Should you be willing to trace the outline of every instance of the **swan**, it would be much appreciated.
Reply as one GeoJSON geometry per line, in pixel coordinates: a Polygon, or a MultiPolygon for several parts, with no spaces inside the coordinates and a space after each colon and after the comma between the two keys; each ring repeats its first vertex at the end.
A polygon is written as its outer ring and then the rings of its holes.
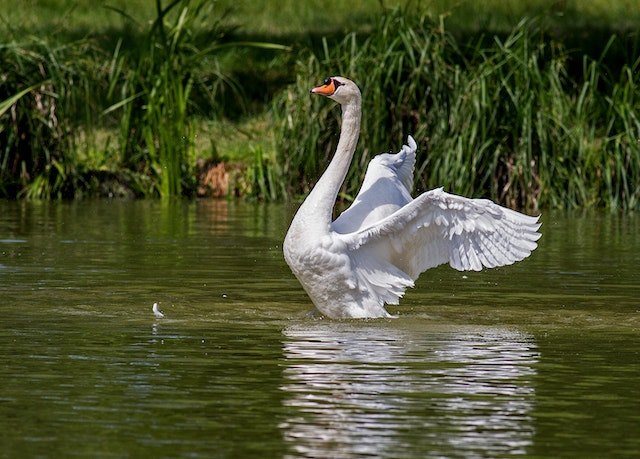
{"type": "Polygon", "coordinates": [[[327,97],[342,105],[341,131],[336,151],[326,170],[298,210],[290,225],[283,244],[284,258],[317,309],[331,319],[393,317],[384,309],[385,304],[397,304],[407,288],[412,286],[422,272],[445,263],[460,271],[508,265],[528,257],[537,246],[539,219],[505,208],[485,199],[471,199],[448,193],[439,188],[428,191],[413,199],[411,194],[417,144],[411,136],[398,154],[380,154],[370,161],[361,188],[351,206],[332,221],[334,204],[350,165],[359,136],[361,116],[361,92],[355,83],[345,77],[335,76],[326,79],[322,85],[311,89],[311,93],[327,97]]]}

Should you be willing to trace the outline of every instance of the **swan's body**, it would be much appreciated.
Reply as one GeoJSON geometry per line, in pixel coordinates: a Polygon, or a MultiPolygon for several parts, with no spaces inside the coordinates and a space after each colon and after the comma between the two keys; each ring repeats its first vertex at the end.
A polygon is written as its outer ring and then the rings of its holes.
{"type": "Polygon", "coordinates": [[[419,274],[430,268],[446,263],[459,270],[477,270],[511,264],[527,257],[537,246],[536,241],[540,236],[538,218],[524,215],[483,199],[470,199],[447,193],[440,188],[426,192],[414,199],[410,195],[413,184],[416,144],[412,137],[399,153],[378,155],[370,162],[361,188],[352,205],[333,222],[332,215],[335,200],[349,168],[359,135],[361,112],[361,97],[358,87],[347,78],[333,77],[311,92],[330,97],[342,105],[343,118],[340,137],[335,155],[325,172],[298,211],[292,222],[284,242],[284,255],[288,264],[319,311],[331,318],[390,317],[383,304],[397,304],[407,287],[412,287],[419,274]]]}

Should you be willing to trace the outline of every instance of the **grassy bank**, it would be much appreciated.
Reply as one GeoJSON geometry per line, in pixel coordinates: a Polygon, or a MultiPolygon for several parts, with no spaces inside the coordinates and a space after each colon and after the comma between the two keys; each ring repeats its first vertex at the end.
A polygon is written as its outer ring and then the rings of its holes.
{"type": "Polygon", "coordinates": [[[584,56],[580,74],[569,74],[567,52],[559,43],[547,41],[537,21],[522,21],[504,40],[498,39],[488,46],[480,45],[470,53],[438,24],[396,10],[383,18],[373,34],[362,40],[354,33],[337,45],[299,61],[296,71],[298,81],[281,100],[274,113],[278,120],[279,163],[284,164],[284,176],[292,177],[290,194],[305,193],[324,168],[336,146],[338,123],[337,110],[325,100],[311,99],[305,94],[319,75],[334,73],[351,75],[362,87],[364,100],[362,141],[343,190],[345,197],[354,196],[363,178],[368,160],[374,153],[399,147],[409,132],[419,141],[416,186],[424,190],[444,183],[448,189],[461,194],[487,196],[513,207],[578,207],[599,206],[636,208],[640,200],[640,59],[623,66],[616,75],[600,62],[584,56]],[[320,149],[320,155],[308,155],[320,149]]]}
{"type": "Polygon", "coordinates": [[[335,146],[338,112],[329,102],[308,97],[308,89],[330,74],[344,74],[359,82],[365,98],[362,140],[342,195],[346,200],[356,192],[368,157],[396,146],[411,132],[420,144],[416,185],[422,189],[441,185],[460,194],[488,196],[514,207],[581,207],[638,208],[640,175],[638,74],[640,1],[584,2],[530,0],[526,2],[432,2],[420,8],[384,10],[377,0],[352,1],[348,10],[329,8],[322,2],[269,1],[259,6],[254,2],[174,2],[114,1],[106,14],[96,15],[94,3],[19,2],[1,14],[8,27],[1,37],[0,138],[0,196],[38,198],[101,195],[159,196],[196,194],[206,176],[228,184],[212,194],[240,194],[274,200],[307,192],[322,171],[335,146]],[[285,44],[287,51],[265,44],[285,44]]]}
{"type": "MultiPolygon", "coordinates": [[[[262,2],[247,0],[216,0],[211,2],[225,18],[225,22],[238,28],[241,33],[274,38],[326,36],[353,31],[365,32],[374,28],[382,9],[408,4],[437,21],[440,16],[446,19],[449,30],[455,34],[484,32],[507,33],[525,17],[542,17],[547,25],[566,37],[576,30],[583,38],[601,30],[619,33],[636,30],[640,19],[640,0],[592,0],[588,2],[577,0],[462,0],[453,2],[449,0],[431,0],[427,2],[407,2],[403,0],[351,0],[348,5],[335,4],[328,8],[325,0],[269,0],[262,2]]],[[[112,12],[120,9],[141,22],[152,21],[156,18],[156,2],[145,0],[72,1],[62,0],[3,0],[3,9],[0,13],[6,33],[34,35],[67,41],[88,36],[108,37],[112,32],[120,34],[123,28],[122,18],[112,12]]]]}
{"type": "MultiPolygon", "coordinates": [[[[0,195],[8,197],[43,198],[71,198],[88,195],[163,196],[192,195],[196,189],[196,164],[198,157],[216,157],[216,142],[209,138],[206,120],[222,116],[224,104],[231,102],[241,105],[244,100],[241,88],[220,69],[222,58],[234,47],[260,49],[264,52],[282,51],[286,47],[262,42],[239,42],[223,38],[227,28],[221,22],[220,13],[212,2],[181,0],[164,3],[158,0],[155,4],[155,16],[150,20],[134,17],[115,6],[110,9],[123,23],[122,32],[108,45],[99,35],[67,42],[56,36],[47,40],[32,36],[7,41],[0,49],[3,85],[0,89],[0,113],[3,123],[0,133],[0,195]]],[[[251,187],[245,186],[243,191],[252,193],[251,187]]]]}

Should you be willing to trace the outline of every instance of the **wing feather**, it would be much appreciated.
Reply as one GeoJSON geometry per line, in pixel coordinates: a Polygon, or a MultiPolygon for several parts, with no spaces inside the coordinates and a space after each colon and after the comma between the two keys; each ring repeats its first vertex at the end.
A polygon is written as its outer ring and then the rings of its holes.
{"type": "Polygon", "coordinates": [[[384,219],[412,201],[411,192],[413,185],[413,175],[417,146],[413,138],[409,136],[408,141],[397,154],[379,154],[371,160],[368,166],[363,183],[352,205],[341,214],[332,224],[332,229],[339,233],[352,233],[384,219]]]}
{"type": "Polygon", "coordinates": [[[365,253],[369,250],[385,254],[385,261],[415,280],[421,272],[447,262],[457,270],[480,270],[484,267],[489,268],[511,264],[528,257],[537,246],[536,241],[540,238],[538,217],[531,217],[500,206],[486,199],[470,199],[447,193],[440,188],[424,193],[384,219],[358,231],[341,235],[350,250],[365,253]]]}

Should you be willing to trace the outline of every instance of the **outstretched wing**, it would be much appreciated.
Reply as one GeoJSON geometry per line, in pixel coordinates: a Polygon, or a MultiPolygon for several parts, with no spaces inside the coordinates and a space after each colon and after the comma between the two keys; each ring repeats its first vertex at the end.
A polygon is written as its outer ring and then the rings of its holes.
{"type": "Polygon", "coordinates": [[[416,143],[410,135],[408,141],[397,154],[380,154],[373,158],[369,163],[362,186],[352,205],[341,214],[332,224],[332,230],[338,233],[352,233],[380,221],[393,214],[408,203],[412,201],[411,192],[413,185],[413,173],[415,162],[416,143]]]}
{"type": "Polygon", "coordinates": [[[374,253],[378,263],[383,262],[407,274],[414,281],[421,272],[447,262],[457,270],[480,270],[484,267],[489,268],[511,264],[527,257],[537,246],[536,241],[540,238],[538,217],[531,217],[500,206],[486,199],[470,199],[447,193],[438,188],[425,193],[382,220],[352,233],[341,235],[343,241],[356,258],[363,259],[371,258],[366,254],[374,253]]]}

